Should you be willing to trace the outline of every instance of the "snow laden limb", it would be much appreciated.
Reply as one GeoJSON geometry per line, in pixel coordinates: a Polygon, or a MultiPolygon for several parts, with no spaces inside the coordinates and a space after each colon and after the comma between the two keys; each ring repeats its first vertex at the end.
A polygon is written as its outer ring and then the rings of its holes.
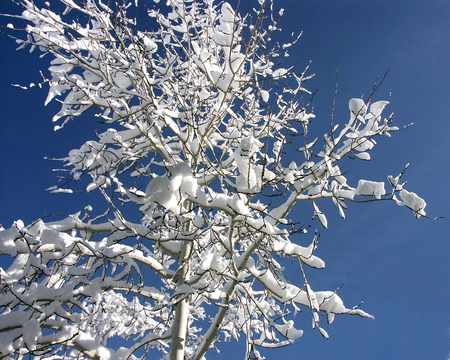
{"type": "MultiPolygon", "coordinates": [[[[352,187],[347,183],[347,178],[341,173],[339,162],[346,157],[352,157],[364,160],[370,160],[369,152],[376,144],[374,136],[386,135],[390,137],[390,133],[399,129],[391,124],[392,115],[382,121],[381,114],[388,102],[384,101],[375,102],[369,106],[361,99],[353,99],[349,101],[350,117],[348,122],[340,132],[338,132],[339,125],[335,126],[332,133],[324,135],[325,144],[324,149],[315,156],[322,159],[316,163],[309,161],[300,168],[291,163],[289,167],[293,190],[292,194],[283,204],[272,210],[270,214],[274,219],[286,216],[297,201],[313,200],[314,215],[318,217],[323,226],[327,224],[325,215],[320,211],[314,200],[325,198],[332,198],[344,219],[345,200],[357,202],[372,201],[355,199],[356,195],[373,196],[376,200],[387,199],[395,200],[399,205],[406,205],[415,213],[416,217],[424,216],[425,201],[415,194],[411,196],[397,183],[400,176],[395,179],[391,176],[387,176],[394,189],[391,195],[385,193],[385,183],[361,179],[356,188],[352,187]],[[396,198],[395,193],[401,191],[408,200],[402,202],[396,198]]],[[[310,148],[316,143],[317,139],[313,143],[298,149],[304,153],[307,160],[311,159],[310,148]]]]}
{"type": "Polygon", "coordinates": [[[137,31],[131,3],[125,1],[109,7],[100,1],[88,0],[81,5],[71,0],[59,0],[66,8],[61,15],[48,1],[42,10],[29,0],[24,0],[20,22],[26,21],[27,39],[17,40],[21,48],[37,49],[52,58],[48,75],[49,92],[46,103],[56,99],[62,106],[53,119],[60,130],[70,119],[95,114],[97,139],[87,139],[63,159],[68,173],[52,192],[71,192],[77,180],[87,179],[86,192],[101,191],[112,213],[94,218],[79,213],[62,220],[45,223],[42,219],[28,226],[18,221],[9,229],[0,232],[0,255],[9,266],[1,271],[0,298],[0,337],[6,346],[1,355],[19,358],[29,354],[39,358],[83,358],[126,359],[143,358],[156,348],[164,359],[203,359],[210,348],[217,347],[222,337],[227,341],[245,335],[247,360],[262,347],[280,347],[296,341],[303,333],[295,327],[295,317],[302,308],[310,308],[313,326],[324,336],[328,336],[319,319],[324,314],[330,324],[337,313],[371,317],[359,308],[347,308],[335,291],[314,291],[318,286],[308,283],[304,266],[322,270],[326,264],[317,256],[318,234],[308,240],[306,220],[287,220],[296,202],[311,202],[307,216],[316,216],[324,228],[328,227],[326,216],[320,209],[323,199],[332,199],[343,218],[347,202],[390,200],[409,207],[417,216],[425,216],[425,202],[400,184],[400,176],[388,178],[394,189],[387,195],[384,183],[363,179],[348,179],[340,170],[346,158],[369,160],[376,136],[389,135],[398,128],[391,126],[392,117],[381,117],[387,101],[369,102],[354,98],[349,101],[350,118],[341,128],[337,125],[319,141],[306,138],[314,117],[303,97],[312,95],[303,85],[311,76],[279,64],[297,39],[282,45],[269,41],[279,27],[279,17],[272,13],[272,3],[260,1],[252,16],[241,15],[226,2],[169,0],[166,7],[149,9],[148,14],[155,30],[137,31]],[[286,258],[298,261],[302,276],[290,283],[284,272],[286,258]],[[128,341],[126,348],[113,349],[110,340],[117,335],[128,341]],[[299,156],[288,159],[289,144],[296,143],[299,156]]]}
{"type": "Polygon", "coordinates": [[[47,356],[65,353],[66,346],[75,349],[73,353],[66,353],[66,359],[78,358],[81,353],[89,358],[122,359],[113,349],[104,346],[108,339],[116,335],[127,337],[133,335],[142,337],[147,333],[153,333],[151,342],[156,343],[167,337],[164,323],[170,320],[170,312],[166,306],[170,301],[170,297],[155,288],[144,284],[139,264],[152,268],[163,277],[173,276],[172,272],[159,261],[157,254],[153,254],[147,249],[128,246],[119,243],[133,234],[115,220],[96,224],[79,218],[80,214],[75,214],[61,221],[45,223],[41,220],[26,227],[18,220],[12,228],[0,232],[0,255],[4,261],[6,256],[11,257],[10,265],[7,269],[0,268],[1,280],[0,285],[1,317],[0,336],[5,346],[0,349],[2,356],[11,356],[15,353],[23,353],[24,349],[37,356],[41,354],[47,356]],[[96,242],[94,237],[105,233],[110,234],[96,242]],[[134,294],[131,303],[124,295],[134,294]]]}

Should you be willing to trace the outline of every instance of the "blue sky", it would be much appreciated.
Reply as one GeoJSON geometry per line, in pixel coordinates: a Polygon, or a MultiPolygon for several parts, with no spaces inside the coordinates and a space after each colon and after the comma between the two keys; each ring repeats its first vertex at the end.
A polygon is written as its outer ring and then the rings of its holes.
{"type": "MultiPolygon", "coordinates": [[[[315,290],[332,290],[345,283],[339,294],[349,308],[364,300],[362,308],[375,316],[375,320],[340,315],[331,326],[324,326],[331,338],[327,341],[311,328],[310,315],[305,311],[299,318],[300,327],[305,330],[304,336],[290,347],[265,352],[267,358],[306,359],[448,359],[450,352],[450,261],[448,186],[450,158],[449,148],[450,114],[450,2],[429,0],[363,1],[330,1],[292,0],[275,2],[275,8],[283,7],[288,10],[281,24],[285,36],[303,31],[303,35],[291,52],[287,63],[297,63],[299,71],[312,61],[310,72],[317,74],[307,87],[312,90],[320,86],[314,101],[314,112],[318,118],[312,126],[318,134],[328,130],[336,79],[336,66],[340,69],[334,121],[343,123],[348,118],[348,100],[353,97],[368,96],[376,79],[391,69],[385,81],[374,96],[374,100],[392,100],[386,112],[395,111],[394,124],[401,127],[414,122],[414,126],[393,134],[392,139],[382,138],[371,152],[371,162],[348,161],[349,181],[355,183],[361,178],[386,182],[386,175],[398,175],[407,163],[411,164],[405,175],[408,190],[415,192],[427,201],[427,215],[447,217],[441,220],[415,219],[412,213],[389,202],[349,205],[345,221],[340,218],[335,207],[324,202],[320,208],[328,217],[328,230],[321,229],[316,219],[311,226],[320,228],[321,236],[317,253],[326,263],[326,270],[308,272],[309,280],[315,290]]],[[[60,167],[60,163],[43,159],[64,157],[70,149],[80,146],[82,141],[95,136],[92,119],[80,118],[55,134],[51,118],[58,109],[57,102],[44,107],[46,89],[33,88],[27,91],[9,85],[15,83],[26,85],[40,82],[39,68],[46,72],[50,58],[39,59],[38,52],[31,54],[26,50],[16,52],[14,43],[5,36],[0,36],[0,104],[1,114],[0,169],[0,223],[9,228],[14,220],[21,219],[28,223],[46,214],[68,214],[78,211],[90,202],[100,213],[105,207],[96,194],[83,195],[50,194],[44,190],[56,183],[56,174],[51,168],[60,167]]],[[[1,0],[0,13],[17,12],[16,7],[5,0],[1,0]]],[[[226,359],[233,344],[220,345],[223,356],[208,356],[208,359],[226,359]]],[[[312,214],[310,209],[299,209],[297,213],[309,222],[312,214]]],[[[241,11],[248,11],[249,2],[241,0],[241,11]]],[[[1,24],[6,25],[8,19],[2,19],[1,24]]]]}

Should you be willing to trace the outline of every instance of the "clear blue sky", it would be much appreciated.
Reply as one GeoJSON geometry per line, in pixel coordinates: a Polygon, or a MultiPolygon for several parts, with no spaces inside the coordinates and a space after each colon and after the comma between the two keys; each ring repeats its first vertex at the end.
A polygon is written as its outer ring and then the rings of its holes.
{"type": "MultiPolygon", "coordinates": [[[[405,175],[408,190],[415,192],[427,201],[427,215],[447,217],[441,220],[415,219],[412,213],[389,202],[365,204],[349,204],[346,220],[342,220],[332,203],[321,205],[321,209],[328,216],[329,230],[322,230],[317,254],[326,261],[326,270],[310,271],[308,275],[314,290],[333,290],[345,282],[340,294],[348,308],[364,300],[362,308],[375,316],[375,320],[339,315],[333,324],[325,327],[331,338],[324,340],[317,331],[311,330],[310,316],[306,311],[299,316],[299,324],[305,331],[304,336],[293,345],[284,349],[265,352],[267,358],[302,359],[448,359],[450,352],[450,214],[448,185],[450,162],[449,140],[450,122],[450,2],[429,0],[361,1],[291,0],[290,6],[286,1],[275,1],[275,8],[284,7],[288,10],[281,25],[286,36],[303,31],[303,36],[290,52],[289,62],[296,63],[300,71],[313,59],[310,72],[317,74],[307,87],[311,90],[320,87],[313,103],[317,119],[313,127],[319,132],[328,131],[336,77],[336,67],[339,66],[339,86],[334,121],[343,123],[348,118],[348,99],[370,94],[374,81],[391,68],[386,80],[375,95],[374,100],[385,100],[391,95],[391,102],[386,111],[395,111],[394,124],[402,127],[414,121],[414,126],[393,135],[392,139],[380,139],[371,154],[373,160],[369,162],[348,162],[349,181],[354,184],[361,178],[386,182],[386,176],[399,174],[407,163],[412,163],[405,175]]],[[[105,205],[93,195],[48,194],[44,189],[56,184],[56,174],[50,170],[61,165],[43,157],[64,157],[70,149],[80,146],[82,141],[95,136],[92,118],[81,118],[55,133],[50,119],[59,108],[56,102],[44,107],[46,89],[33,88],[26,91],[9,85],[15,83],[26,85],[40,82],[39,68],[46,74],[50,57],[38,58],[39,53],[15,52],[15,44],[4,36],[0,36],[0,106],[1,112],[0,169],[0,223],[9,228],[14,220],[21,219],[28,223],[45,214],[69,214],[79,210],[89,203],[100,213],[105,205]]],[[[210,355],[207,359],[228,359],[234,345],[220,345],[222,356],[210,355]]],[[[1,0],[0,12],[18,12],[7,0],[1,0]]],[[[300,220],[309,221],[312,214],[310,209],[299,209],[300,220]]],[[[242,0],[241,11],[248,10],[248,0],[242,0]]],[[[316,219],[311,225],[321,228],[316,219]]],[[[8,19],[2,19],[0,24],[7,25],[8,19]]]]}

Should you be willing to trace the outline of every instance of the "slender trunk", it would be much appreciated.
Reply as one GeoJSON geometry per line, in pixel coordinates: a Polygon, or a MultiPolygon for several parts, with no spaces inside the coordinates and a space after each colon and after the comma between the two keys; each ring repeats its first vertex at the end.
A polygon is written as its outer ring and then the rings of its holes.
{"type": "MultiPolygon", "coordinates": [[[[189,312],[189,296],[175,304],[175,316],[172,333],[170,355],[170,360],[184,360],[184,353],[186,342],[187,331],[189,312]]],[[[191,249],[191,241],[184,241],[182,245],[182,250],[179,262],[181,267],[179,273],[179,277],[177,282],[177,286],[185,284],[190,262],[189,257],[191,249]]],[[[190,221],[184,227],[185,232],[190,230],[190,221]]],[[[189,209],[191,205],[190,203],[186,205],[189,209]]]]}
{"type": "Polygon", "coordinates": [[[173,326],[171,345],[170,354],[170,360],[184,360],[184,354],[185,344],[187,332],[187,323],[189,312],[189,299],[185,298],[176,305],[175,310],[175,318],[173,326]]]}
{"type": "Polygon", "coordinates": [[[213,341],[217,335],[223,320],[228,310],[228,307],[231,301],[235,288],[238,282],[234,280],[229,280],[232,281],[229,292],[226,297],[222,300],[220,309],[216,315],[214,320],[204,337],[203,340],[198,348],[194,358],[194,360],[201,360],[208,350],[213,341]]]}
{"type": "MultiPolygon", "coordinates": [[[[220,308],[215,317],[213,322],[204,337],[203,340],[197,349],[194,360],[201,360],[208,350],[217,335],[224,318],[228,310],[229,305],[231,302],[236,286],[239,282],[230,279],[226,286],[228,290],[226,297],[222,299],[221,303],[220,308]]],[[[259,235],[252,245],[246,251],[243,255],[243,260],[240,264],[238,271],[239,272],[235,274],[237,279],[242,270],[246,268],[248,259],[249,259],[264,238],[264,235],[259,235]]]]}

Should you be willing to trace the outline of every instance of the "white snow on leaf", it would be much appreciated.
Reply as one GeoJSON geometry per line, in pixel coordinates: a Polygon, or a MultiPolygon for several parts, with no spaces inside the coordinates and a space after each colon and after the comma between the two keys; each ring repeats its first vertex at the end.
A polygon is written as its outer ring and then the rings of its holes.
{"type": "Polygon", "coordinates": [[[269,98],[269,92],[265,90],[260,90],[260,94],[264,102],[268,102],[269,98]]]}
{"type": "MultiPolygon", "coordinates": [[[[309,266],[319,269],[325,268],[325,262],[319,258],[313,255],[316,245],[313,241],[308,247],[304,247],[287,241],[280,241],[273,242],[273,252],[281,252],[288,256],[298,257],[301,261],[309,266]]],[[[307,233],[306,229],[303,233],[307,233]]]]}
{"type": "Polygon", "coordinates": [[[177,192],[170,189],[171,183],[169,179],[165,176],[157,176],[151,180],[147,186],[146,190],[145,205],[141,207],[141,211],[145,212],[148,208],[153,209],[155,203],[160,205],[178,215],[179,213],[179,202],[177,198],[177,192]]]}
{"type": "Polygon", "coordinates": [[[69,73],[74,67],[74,65],[69,63],[65,63],[63,64],[52,66],[49,67],[49,71],[50,71],[53,73],[58,73],[56,74],[63,73],[69,73]]]}
{"type": "Polygon", "coordinates": [[[126,89],[131,86],[131,81],[129,77],[123,73],[121,72],[116,72],[113,77],[115,84],[120,88],[126,89]]]}
{"type": "Polygon", "coordinates": [[[294,325],[294,321],[290,320],[284,324],[278,327],[277,328],[278,331],[289,339],[294,340],[294,341],[300,338],[303,334],[303,330],[299,330],[295,329],[294,325]]]}
{"type": "Polygon", "coordinates": [[[359,153],[355,153],[355,157],[362,160],[369,161],[370,159],[370,154],[366,152],[363,152],[359,153]]]}
{"type": "Polygon", "coordinates": [[[329,337],[328,333],[327,332],[327,331],[320,327],[318,327],[318,329],[324,338],[328,339],[329,337]]]}
{"type": "Polygon", "coordinates": [[[284,78],[288,71],[288,69],[281,68],[276,70],[273,73],[273,78],[275,79],[279,79],[284,78]]]}
{"type": "Polygon", "coordinates": [[[356,115],[358,115],[365,114],[367,110],[367,107],[365,103],[362,99],[358,98],[351,98],[349,102],[349,108],[352,113],[356,115]]]}
{"type": "Polygon", "coordinates": [[[73,192],[73,190],[71,189],[63,189],[59,188],[61,189],[54,189],[49,192],[54,193],[59,193],[72,194],[73,192]]]}
{"type": "Polygon", "coordinates": [[[187,194],[195,197],[197,191],[198,185],[196,180],[190,167],[187,163],[183,162],[176,165],[170,169],[171,179],[169,185],[170,190],[175,191],[181,190],[182,195],[187,194]]]}
{"type": "Polygon", "coordinates": [[[222,20],[225,22],[234,22],[235,20],[235,14],[233,8],[229,3],[225,2],[222,5],[221,9],[222,15],[222,20]]]}
{"type": "Polygon", "coordinates": [[[17,84],[12,84],[12,86],[17,87],[18,87],[25,90],[29,88],[28,87],[17,84]]]}
{"type": "Polygon", "coordinates": [[[344,314],[344,313],[357,315],[368,318],[372,318],[374,317],[358,308],[349,309],[345,307],[343,302],[341,298],[335,293],[328,291],[317,291],[316,294],[317,300],[320,305],[321,311],[325,311],[328,316],[328,322],[330,323],[334,319],[334,315],[328,315],[331,314],[344,314]]]}
{"type": "Polygon", "coordinates": [[[395,191],[399,191],[402,190],[403,186],[402,184],[399,184],[399,182],[401,175],[399,175],[396,177],[395,178],[391,175],[390,174],[387,178],[390,183],[394,188],[395,191]]]}
{"type": "Polygon", "coordinates": [[[195,289],[187,284],[182,284],[177,286],[176,293],[174,294],[190,294],[195,292],[195,289]]]}
{"type": "Polygon", "coordinates": [[[356,190],[356,195],[359,195],[374,196],[378,199],[381,199],[381,196],[385,194],[384,183],[385,182],[375,182],[361,179],[358,183],[358,186],[356,190]]]}
{"type": "Polygon", "coordinates": [[[295,329],[294,327],[290,327],[288,332],[287,335],[288,338],[294,340],[296,340],[303,336],[303,330],[299,329],[295,329]]]}
{"type": "Polygon", "coordinates": [[[226,2],[222,4],[221,11],[221,15],[219,19],[220,24],[212,35],[212,39],[220,46],[231,46],[233,39],[233,28],[235,17],[234,11],[232,7],[229,3],[226,2]]]}
{"type": "Polygon", "coordinates": [[[349,102],[349,107],[351,114],[351,120],[353,120],[357,118],[363,122],[365,121],[361,115],[365,115],[367,111],[367,107],[365,103],[362,99],[356,98],[352,98],[349,102]]]}
{"type": "Polygon", "coordinates": [[[237,181],[237,187],[240,189],[252,189],[258,184],[258,180],[255,167],[252,165],[251,160],[255,154],[259,151],[263,144],[252,136],[242,139],[239,146],[236,150],[234,155],[234,159],[241,175],[239,177],[237,181]]]}
{"type": "Polygon", "coordinates": [[[159,176],[152,179],[147,186],[146,191],[146,196],[150,197],[153,196],[158,193],[163,192],[167,192],[169,189],[169,180],[167,177],[163,176],[159,176]]]}
{"type": "Polygon", "coordinates": [[[404,203],[403,204],[405,205],[412,210],[413,210],[417,218],[421,216],[425,216],[427,212],[423,211],[426,206],[426,202],[416,194],[413,192],[408,192],[407,190],[403,189],[400,192],[400,196],[404,203]]]}
{"type": "Polygon", "coordinates": [[[387,104],[389,104],[389,102],[387,101],[378,101],[376,102],[371,104],[370,107],[370,113],[377,117],[377,116],[381,115],[382,112],[387,104]]]}
{"type": "Polygon", "coordinates": [[[147,36],[146,35],[143,39],[143,41],[145,48],[146,51],[152,53],[156,51],[157,49],[157,44],[147,36]]]}
{"type": "Polygon", "coordinates": [[[28,349],[33,350],[36,348],[36,342],[41,333],[39,322],[37,319],[30,319],[32,320],[28,321],[24,328],[23,338],[26,345],[28,349]]]}
{"type": "Polygon", "coordinates": [[[278,156],[281,150],[282,146],[282,142],[278,140],[279,141],[275,141],[273,145],[273,150],[274,154],[278,156]]]}
{"type": "Polygon", "coordinates": [[[232,198],[229,200],[227,205],[231,208],[237,213],[243,215],[247,215],[249,211],[248,207],[245,205],[244,201],[241,200],[237,194],[234,194],[232,198]]]}
{"type": "Polygon", "coordinates": [[[327,219],[325,215],[320,211],[318,207],[313,200],[313,205],[315,213],[315,214],[319,219],[319,220],[324,228],[326,229],[327,227],[327,219]]]}
{"type": "Polygon", "coordinates": [[[318,140],[318,138],[315,138],[315,140],[309,143],[304,147],[301,147],[297,150],[300,151],[306,151],[313,147],[316,143],[318,140]]]}
{"type": "Polygon", "coordinates": [[[103,346],[99,343],[92,337],[82,332],[78,332],[78,335],[74,338],[73,342],[80,347],[94,358],[98,358],[104,360],[119,360],[116,354],[112,350],[107,348],[103,346]]]}
{"type": "Polygon", "coordinates": [[[313,309],[317,311],[318,312],[320,312],[319,303],[318,305],[317,299],[315,294],[311,288],[309,284],[306,284],[306,288],[308,296],[310,303],[311,309],[313,309]]]}

